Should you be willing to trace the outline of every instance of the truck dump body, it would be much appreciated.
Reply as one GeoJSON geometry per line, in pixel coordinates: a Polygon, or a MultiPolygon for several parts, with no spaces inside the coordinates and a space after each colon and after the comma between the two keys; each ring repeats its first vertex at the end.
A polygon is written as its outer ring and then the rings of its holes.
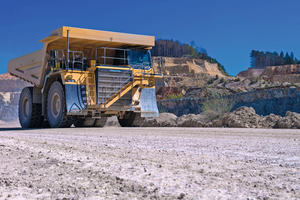
{"type": "Polygon", "coordinates": [[[149,36],[67,27],[61,27],[51,32],[50,36],[39,41],[44,43],[43,49],[11,60],[8,65],[8,73],[35,85],[30,88],[24,88],[20,96],[19,109],[19,117],[21,126],[27,128],[41,127],[43,122],[52,127],[68,127],[73,124],[77,126],[103,126],[108,116],[117,115],[121,126],[137,126],[143,117],[154,117],[158,116],[155,92],[155,79],[161,78],[161,74],[154,73],[150,50],[155,45],[154,36],[149,36]]]}
{"type": "Polygon", "coordinates": [[[38,87],[42,87],[43,85],[47,61],[49,58],[49,54],[51,49],[67,49],[67,31],[69,31],[69,48],[75,51],[83,51],[85,56],[91,59],[95,57],[95,49],[100,46],[103,47],[110,47],[127,48],[131,47],[142,48],[150,48],[155,45],[155,40],[153,36],[148,36],[132,34],[112,32],[79,28],[67,27],[64,26],[51,32],[50,36],[46,38],[39,41],[44,43],[43,49],[37,51],[14,59],[10,60],[8,66],[8,72],[13,75],[38,87]]]}

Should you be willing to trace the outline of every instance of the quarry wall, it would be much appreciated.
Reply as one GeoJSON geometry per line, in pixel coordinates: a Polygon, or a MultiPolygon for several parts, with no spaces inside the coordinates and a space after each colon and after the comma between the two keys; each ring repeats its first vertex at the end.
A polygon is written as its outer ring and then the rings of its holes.
{"type": "MultiPolygon", "coordinates": [[[[277,115],[284,116],[286,111],[290,111],[300,113],[300,88],[290,87],[286,88],[279,88],[273,89],[259,90],[251,92],[239,93],[225,97],[230,99],[235,102],[235,104],[231,111],[232,111],[239,107],[244,106],[253,107],[257,114],[265,116],[272,113],[277,115]]],[[[202,112],[202,108],[203,102],[210,99],[204,98],[200,98],[196,99],[180,99],[157,101],[159,112],[168,112],[173,113],[178,116],[191,113],[198,114],[202,112]]]]}

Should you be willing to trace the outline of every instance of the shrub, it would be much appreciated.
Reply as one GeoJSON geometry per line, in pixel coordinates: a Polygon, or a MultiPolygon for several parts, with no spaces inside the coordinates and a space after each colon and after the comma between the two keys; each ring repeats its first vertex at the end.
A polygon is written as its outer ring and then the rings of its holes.
{"type": "Polygon", "coordinates": [[[240,80],[240,78],[236,78],[235,80],[234,78],[234,82],[239,82],[240,80]]]}
{"type": "Polygon", "coordinates": [[[213,120],[223,116],[224,115],[230,112],[230,111],[233,107],[235,103],[235,102],[228,98],[224,96],[215,95],[213,98],[208,99],[202,103],[202,111],[204,115],[206,115],[207,118],[212,121],[213,120]]]}
{"type": "Polygon", "coordinates": [[[296,83],[293,81],[291,81],[291,85],[294,85],[296,83]]]}
{"type": "Polygon", "coordinates": [[[214,82],[214,79],[211,79],[206,83],[211,84],[214,82]]]}
{"type": "Polygon", "coordinates": [[[270,86],[267,84],[266,83],[265,88],[268,88],[270,86]]]}
{"type": "Polygon", "coordinates": [[[218,80],[219,78],[218,73],[215,77],[215,80],[218,80]]]}
{"type": "Polygon", "coordinates": [[[183,95],[181,94],[175,95],[177,94],[171,94],[165,99],[169,100],[174,99],[179,99],[183,98],[183,95]]]}
{"type": "Polygon", "coordinates": [[[162,106],[159,108],[159,113],[164,113],[168,111],[168,109],[166,107],[162,106]]]}
{"type": "Polygon", "coordinates": [[[223,83],[224,82],[224,78],[223,77],[220,79],[220,83],[223,83]]]}

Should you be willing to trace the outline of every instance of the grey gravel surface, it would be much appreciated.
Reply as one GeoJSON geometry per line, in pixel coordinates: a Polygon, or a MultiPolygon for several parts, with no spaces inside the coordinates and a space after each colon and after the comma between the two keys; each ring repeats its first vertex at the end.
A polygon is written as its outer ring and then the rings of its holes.
{"type": "Polygon", "coordinates": [[[24,130],[20,128],[0,127],[0,199],[248,199],[300,199],[300,130],[276,129],[191,128],[127,128],[115,127],[93,128],[43,129],[32,129],[24,130]]]}

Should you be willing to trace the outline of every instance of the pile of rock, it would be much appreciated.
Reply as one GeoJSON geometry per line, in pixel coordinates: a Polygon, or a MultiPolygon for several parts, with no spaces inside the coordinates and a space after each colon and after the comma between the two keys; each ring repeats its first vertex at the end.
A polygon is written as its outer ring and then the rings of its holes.
{"type": "Polygon", "coordinates": [[[213,124],[214,127],[229,127],[250,128],[275,128],[278,120],[281,120],[282,117],[277,115],[271,114],[267,116],[263,116],[256,114],[255,110],[251,107],[247,107],[243,106],[228,114],[224,116],[220,119],[215,121],[213,124]]]}
{"type": "Polygon", "coordinates": [[[202,114],[197,115],[193,114],[184,115],[179,117],[171,113],[161,113],[158,118],[146,118],[143,126],[146,127],[226,127],[249,128],[300,128],[300,114],[288,111],[284,117],[272,114],[265,116],[258,115],[252,107],[247,107],[243,106],[228,114],[219,119],[212,122],[207,122],[205,116],[202,114]]]}
{"type": "Polygon", "coordinates": [[[0,120],[6,122],[10,122],[16,120],[18,117],[18,104],[20,93],[18,92],[0,92],[0,120]]]}

